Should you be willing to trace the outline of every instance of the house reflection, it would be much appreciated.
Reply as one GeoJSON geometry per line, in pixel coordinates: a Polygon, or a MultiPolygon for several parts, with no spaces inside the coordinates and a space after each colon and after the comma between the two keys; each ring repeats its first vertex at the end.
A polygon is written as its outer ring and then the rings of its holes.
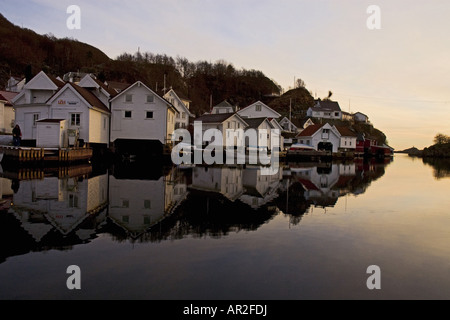
{"type": "Polygon", "coordinates": [[[20,187],[13,196],[13,204],[10,210],[22,224],[23,228],[39,243],[51,231],[57,231],[65,237],[74,232],[80,240],[85,241],[95,234],[95,229],[80,229],[81,224],[89,217],[98,213],[107,207],[108,200],[107,196],[108,178],[107,174],[100,175],[94,177],[90,176],[90,166],[85,166],[59,171],[58,175],[46,176],[41,179],[20,180],[20,187]]]}
{"type": "Polygon", "coordinates": [[[184,175],[176,169],[172,169],[158,177],[155,176],[151,179],[141,179],[135,178],[131,175],[122,175],[118,177],[115,175],[110,175],[109,188],[109,196],[110,200],[109,209],[109,219],[118,226],[125,232],[127,237],[134,239],[142,238],[145,233],[150,232],[152,227],[160,223],[176,209],[187,196],[187,184],[184,175]]]}
{"type": "Polygon", "coordinates": [[[91,166],[19,171],[2,171],[0,180],[1,204],[5,214],[1,215],[0,233],[9,241],[23,244],[15,247],[16,251],[0,250],[0,258],[34,250],[39,251],[55,248],[62,250],[71,249],[75,244],[87,243],[102,233],[110,234],[115,241],[143,242],[182,238],[187,236],[200,237],[207,235],[213,237],[222,237],[232,232],[256,230],[279,214],[286,214],[292,224],[299,224],[303,216],[316,207],[326,208],[335,206],[339,198],[349,194],[363,194],[371,182],[384,175],[386,163],[362,160],[349,163],[302,163],[288,164],[276,174],[264,175],[267,171],[257,166],[227,166],[182,168],[178,167],[126,165],[118,164],[104,171],[93,173],[91,166]]]}

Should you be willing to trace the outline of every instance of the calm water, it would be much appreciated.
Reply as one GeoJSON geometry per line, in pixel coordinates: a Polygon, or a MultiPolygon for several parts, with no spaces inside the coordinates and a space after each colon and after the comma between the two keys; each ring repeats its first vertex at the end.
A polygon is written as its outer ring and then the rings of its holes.
{"type": "Polygon", "coordinates": [[[257,167],[218,167],[172,168],[124,164],[101,170],[87,166],[32,172],[3,169],[0,186],[4,203],[0,218],[0,299],[149,299],[242,300],[355,299],[450,299],[450,172],[448,163],[440,162],[428,163],[398,154],[393,161],[385,163],[307,164],[291,164],[275,176],[263,176],[257,167]],[[67,268],[70,264],[81,267],[81,290],[71,291],[66,288],[67,268]],[[365,284],[369,276],[366,271],[372,264],[381,268],[381,290],[369,290],[365,284]]]}

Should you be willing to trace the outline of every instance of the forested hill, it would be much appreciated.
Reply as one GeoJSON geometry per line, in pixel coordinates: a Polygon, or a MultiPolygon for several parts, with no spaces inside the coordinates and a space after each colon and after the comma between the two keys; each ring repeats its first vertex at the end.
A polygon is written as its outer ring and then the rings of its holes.
{"type": "Polygon", "coordinates": [[[192,101],[192,112],[198,115],[210,110],[211,99],[213,106],[225,100],[242,108],[259,100],[266,102],[274,95],[280,94],[282,90],[280,86],[262,72],[257,70],[236,69],[232,64],[222,60],[218,60],[214,62],[203,61],[193,62],[181,57],[172,58],[164,54],[143,53],[139,52],[133,54],[125,53],[116,58],[112,59],[100,50],[90,45],[68,38],[58,39],[51,35],[40,35],[31,30],[14,25],[0,14],[0,36],[2,40],[0,46],[0,87],[4,87],[10,76],[30,77],[42,70],[49,74],[60,77],[69,72],[78,72],[95,73],[100,80],[118,81],[130,84],[138,80],[147,84],[151,89],[161,91],[163,87],[172,88],[192,101]]]}
{"type": "Polygon", "coordinates": [[[65,72],[76,71],[86,67],[91,68],[100,64],[107,63],[110,59],[108,56],[98,49],[90,45],[69,39],[57,39],[51,35],[40,35],[29,29],[18,27],[9,22],[4,16],[0,14],[0,79],[3,88],[10,74],[14,76],[25,76],[25,71],[27,66],[31,66],[32,72],[36,73],[42,70],[51,74],[62,76],[65,72]]]}

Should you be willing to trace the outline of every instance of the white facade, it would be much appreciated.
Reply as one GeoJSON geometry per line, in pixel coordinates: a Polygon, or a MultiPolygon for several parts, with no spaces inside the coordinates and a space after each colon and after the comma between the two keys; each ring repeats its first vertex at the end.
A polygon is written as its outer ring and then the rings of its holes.
{"type": "Polygon", "coordinates": [[[351,151],[356,149],[357,139],[357,137],[349,136],[341,136],[340,150],[341,149],[347,151],[351,151]]]}
{"type": "Polygon", "coordinates": [[[193,118],[194,116],[189,110],[189,104],[186,104],[185,100],[182,100],[176,93],[176,92],[172,89],[164,95],[164,98],[168,101],[176,108],[178,112],[175,117],[175,129],[182,128],[188,128],[190,122],[190,118],[193,118]]]}
{"type": "Polygon", "coordinates": [[[327,123],[316,131],[310,135],[306,136],[302,134],[299,135],[298,138],[299,141],[305,141],[305,144],[311,145],[315,150],[319,150],[319,144],[327,144],[332,143],[332,152],[336,154],[339,150],[341,143],[341,136],[338,130],[333,126],[327,123]]]}
{"type": "Polygon", "coordinates": [[[170,103],[159,96],[141,82],[139,81],[120,93],[111,100],[111,132],[110,143],[119,139],[146,140],[158,140],[163,144],[171,140],[175,127],[176,110],[170,103]]]}
{"type": "Polygon", "coordinates": [[[222,146],[227,147],[227,139],[231,139],[231,142],[236,146],[244,146],[244,136],[243,132],[238,131],[241,130],[245,131],[248,126],[246,122],[235,113],[222,122],[217,122],[213,123],[209,122],[195,121],[194,126],[201,124],[202,128],[201,137],[195,134],[194,139],[198,141],[202,140],[204,144],[208,144],[208,142],[203,141],[203,137],[205,136],[205,132],[211,129],[216,129],[220,131],[222,135],[222,146]],[[234,137],[231,132],[226,130],[231,130],[235,131],[234,137]]]}
{"type": "Polygon", "coordinates": [[[84,141],[85,143],[108,144],[109,126],[109,111],[105,105],[98,99],[90,100],[89,92],[85,92],[82,96],[73,84],[68,83],[55,95],[48,101],[49,112],[48,119],[63,119],[68,121],[68,129],[79,131],[79,139],[84,141]]]}
{"type": "Polygon", "coordinates": [[[280,124],[284,131],[291,132],[298,132],[299,130],[299,128],[292,123],[287,117],[284,117],[280,122],[280,124]]]}
{"type": "Polygon", "coordinates": [[[282,116],[281,115],[260,101],[257,102],[239,111],[238,110],[239,117],[240,116],[245,119],[246,118],[263,118],[263,117],[271,119],[278,119],[282,116]]]}

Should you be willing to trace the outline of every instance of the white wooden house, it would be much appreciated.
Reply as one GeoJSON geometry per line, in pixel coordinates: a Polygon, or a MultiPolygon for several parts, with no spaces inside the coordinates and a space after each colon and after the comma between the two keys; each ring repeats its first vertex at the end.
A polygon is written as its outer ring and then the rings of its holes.
{"type": "Polygon", "coordinates": [[[142,82],[138,81],[133,84],[118,94],[110,100],[111,106],[111,129],[110,142],[116,145],[121,142],[133,140],[134,141],[155,141],[164,146],[171,141],[175,128],[175,122],[178,111],[172,104],[157,94],[142,82]]]}
{"type": "Polygon", "coordinates": [[[49,107],[46,102],[66,84],[52,76],[48,75],[41,71],[26,84],[21,92],[12,100],[15,110],[15,123],[21,127],[22,133],[22,139],[24,142],[28,140],[32,141],[36,141],[36,121],[40,119],[44,119],[49,117],[49,107]]]}
{"type": "Polygon", "coordinates": [[[326,150],[334,152],[332,153],[337,153],[341,145],[341,135],[337,129],[333,126],[328,123],[324,125],[314,125],[308,127],[297,136],[298,143],[307,145],[311,146],[316,150],[326,150]]]}
{"type": "Polygon", "coordinates": [[[245,142],[246,147],[262,149],[267,148],[268,152],[272,150],[272,142],[271,140],[272,136],[271,131],[273,128],[270,122],[267,118],[249,118],[244,120],[248,125],[247,130],[251,129],[255,130],[257,134],[257,138],[256,145],[252,145],[248,138],[245,142]]]}
{"type": "Polygon", "coordinates": [[[285,117],[279,122],[283,130],[283,131],[290,132],[298,132],[299,130],[299,128],[286,117],[285,117]]]}
{"type": "Polygon", "coordinates": [[[185,98],[181,98],[172,88],[162,97],[168,101],[176,108],[178,112],[175,118],[175,129],[182,128],[188,128],[191,119],[196,116],[189,111],[190,104],[189,100],[185,98]]]}
{"type": "Polygon", "coordinates": [[[339,146],[340,151],[354,151],[356,150],[357,142],[357,134],[348,128],[349,127],[336,126],[336,128],[339,132],[341,137],[340,148],[339,146]]]}
{"type": "Polygon", "coordinates": [[[259,101],[247,107],[242,109],[237,112],[243,119],[250,118],[262,118],[277,119],[281,118],[281,115],[277,112],[262,102],[260,101],[259,101]]]}
{"type": "Polygon", "coordinates": [[[52,119],[64,119],[68,121],[68,129],[78,131],[79,133],[79,140],[91,146],[98,145],[108,146],[110,112],[107,106],[91,92],[72,83],[66,83],[66,85],[62,88],[47,102],[48,112],[45,118],[52,119]]]}
{"type": "Polygon", "coordinates": [[[211,113],[212,114],[225,114],[234,113],[238,111],[238,108],[229,103],[229,102],[225,100],[220,103],[212,108],[211,113]]]}
{"type": "Polygon", "coordinates": [[[78,84],[78,86],[86,89],[96,96],[99,100],[103,102],[103,104],[109,108],[110,100],[118,93],[114,89],[108,86],[94,77],[93,75],[87,74],[82,78],[78,84]]]}
{"type": "Polygon", "coordinates": [[[317,100],[315,105],[307,110],[307,116],[309,117],[321,119],[329,119],[342,120],[342,111],[340,107],[338,102],[327,100],[317,100]]]}
{"type": "MultiPolygon", "coordinates": [[[[244,146],[244,136],[243,132],[238,131],[241,130],[245,131],[248,125],[238,114],[234,113],[229,113],[225,114],[207,114],[195,119],[194,123],[194,127],[201,126],[202,130],[201,133],[201,137],[194,135],[194,141],[202,141],[206,144],[209,144],[203,140],[206,131],[212,129],[216,129],[220,131],[223,137],[222,144],[223,148],[227,146],[227,139],[232,139],[231,134],[228,130],[234,130],[236,134],[234,136],[234,141],[232,141],[235,146],[244,146]]],[[[194,130],[194,134],[200,134],[200,132],[195,132],[194,130]]]]}

